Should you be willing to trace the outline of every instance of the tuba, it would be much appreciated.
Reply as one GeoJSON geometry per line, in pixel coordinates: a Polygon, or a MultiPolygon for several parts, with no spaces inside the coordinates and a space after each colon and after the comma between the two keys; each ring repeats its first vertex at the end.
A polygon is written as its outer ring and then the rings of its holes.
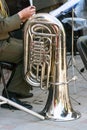
{"type": "Polygon", "coordinates": [[[40,113],[42,115],[47,119],[60,120],[72,120],[76,119],[80,117],[80,113],[73,110],[70,100],[69,95],[68,85],[67,76],[66,57],[66,39],[65,32],[63,26],[60,21],[56,18],[47,13],[38,13],[33,16],[26,22],[24,30],[24,76],[26,81],[31,85],[37,87],[41,87],[42,90],[48,90],[49,92],[46,104],[44,108],[40,113]]]}

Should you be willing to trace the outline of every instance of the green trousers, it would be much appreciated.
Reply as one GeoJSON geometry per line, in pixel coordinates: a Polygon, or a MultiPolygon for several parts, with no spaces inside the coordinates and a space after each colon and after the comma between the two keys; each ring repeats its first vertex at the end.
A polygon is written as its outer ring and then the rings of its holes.
{"type": "Polygon", "coordinates": [[[23,50],[24,52],[23,48],[23,44],[22,40],[19,40],[14,38],[10,38],[9,41],[5,40],[4,41],[0,41],[0,61],[5,61],[12,62],[17,64],[16,71],[12,80],[8,87],[8,91],[13,92],[15,92],[19,94],[27,95],[31,89],[31,88],[28,83],[24,80],[23,75],[23,50]]]}

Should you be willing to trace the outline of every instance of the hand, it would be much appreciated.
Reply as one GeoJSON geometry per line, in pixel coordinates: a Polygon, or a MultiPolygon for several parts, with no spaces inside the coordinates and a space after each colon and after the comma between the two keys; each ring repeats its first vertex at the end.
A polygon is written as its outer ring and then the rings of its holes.
{"type": "Polygon", "coordinates": [[[36,9],[35,6],[30,6],[28,7],[27,7],[19,12],[18,13],[19,16],[22,22],[24,22],[34,14],[36,13],[36,9]]]}

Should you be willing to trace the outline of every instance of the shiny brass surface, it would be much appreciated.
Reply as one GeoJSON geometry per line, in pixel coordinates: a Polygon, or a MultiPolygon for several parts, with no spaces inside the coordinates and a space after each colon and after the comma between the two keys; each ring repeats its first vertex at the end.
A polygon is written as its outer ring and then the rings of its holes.
{"type": "Polygon", "coordinates": [[[68,84],[67,80],[67,76],[66,57],[66,39],[65,32],[63,26],[59,20],[49,14],[45,13],[38,13],[40,14],[35,14],[33,17],[28,20],[25,26],[24,33],[24,71],[25,79],[30,85],[38,87],[41,87],[41,89],[49,91],[48,98],[46,104],[44,108],[40,113],[40,114],[45,116],[46,119],[52,119],[58,121],[64,121],[77,119],[80,117],[80,113],[73,110],[69,96],[68,84]]]}

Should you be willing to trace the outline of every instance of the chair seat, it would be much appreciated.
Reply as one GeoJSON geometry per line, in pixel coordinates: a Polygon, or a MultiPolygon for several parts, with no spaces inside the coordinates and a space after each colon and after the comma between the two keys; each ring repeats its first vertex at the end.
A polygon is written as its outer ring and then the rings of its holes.
{"type": "Polygon", "coordinates": [[[6,62],[4,61],[0,61],[0,64],[1,68],[5,69],[12,70],[16,67],[16,63],[6,62]]]}

